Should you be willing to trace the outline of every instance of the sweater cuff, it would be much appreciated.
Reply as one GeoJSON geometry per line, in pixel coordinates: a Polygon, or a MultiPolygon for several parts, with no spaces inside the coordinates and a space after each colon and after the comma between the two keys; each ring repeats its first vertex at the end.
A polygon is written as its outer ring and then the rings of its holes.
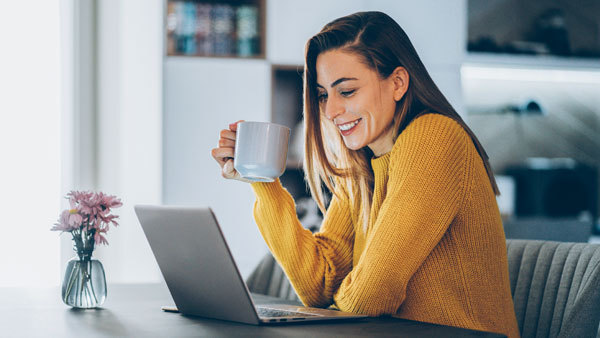
{"type": "Polygon", "coordinates": [[[277,196],[281,196],[281,193],[284,189],[278,177],[274,182],[255,182],[250,184],[257,198],[277,198],[277,196]]]}

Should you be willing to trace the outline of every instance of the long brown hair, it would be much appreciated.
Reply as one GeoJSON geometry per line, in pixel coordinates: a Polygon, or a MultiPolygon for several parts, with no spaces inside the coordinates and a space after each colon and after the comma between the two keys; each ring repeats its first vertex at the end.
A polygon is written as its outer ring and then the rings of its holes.
{"type": "Polygon", "coordinates": [[[367,66],[378,73],[380,79],[387,79],[397,67],[404,67],[409,75],[409,86],[407,92],[397,104],[392,126],[396,138],[417,116],[427,113],[437,113],[451,118],[459,123],[470,136],[483,160],[494,194],[500,195],[485,151],[474,134],[450,104],[432,80],[405,32],[392,18],[381,12],[359,12],[335,20],[329,23],[307,42],[305,52],[304,83],[305,156],[304,170],[312,195],[322,212],[325,213],[324,187],[335,193],[336,184],[343,184],[349,195],[354,197],[354,207],[362,210],[357,221],[362,223],[365,232],[368,224],[373,187],[373,173],[369,163],[373,154],[367,146],[356,151],[346,148],[341,137],[333,124],[326,119],[321,119],[316,86],[316,61],[319,54],[326,51],[336,49],[358,55],[367,66]]]}

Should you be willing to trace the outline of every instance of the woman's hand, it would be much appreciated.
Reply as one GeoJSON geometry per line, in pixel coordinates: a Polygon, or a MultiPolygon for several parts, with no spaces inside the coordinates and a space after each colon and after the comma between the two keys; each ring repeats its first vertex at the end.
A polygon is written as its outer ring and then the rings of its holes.
{"type": "Polygon", "coordinates": [[[239,122],[244,122],[241,120],[236,122],[229,124],[229,129],[225,129],[221,130],[217,148],[212,149],[211,153],[213,158],[217,161],[222,170],[222,176],[227,179],[231,179],[251,183],[252,181],[242,178],[240,174],[234,168],[234,155],[236,138],[237,126],[239,122]]]}

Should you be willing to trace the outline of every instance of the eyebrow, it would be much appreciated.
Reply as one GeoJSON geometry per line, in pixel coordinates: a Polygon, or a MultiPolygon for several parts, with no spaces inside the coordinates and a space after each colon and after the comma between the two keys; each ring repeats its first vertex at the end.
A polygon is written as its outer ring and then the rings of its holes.
{"type": "MultiPolygon", "coordinates": [[[[345,81],[355,80],[359,80],[356,78],[349,78],[343,77],[338,79],[331,84],[331,87],[334,87],[341,83],[345,81]]],[[[317,87],[324,88],[324,87],[317,83],[317,87]]]]}

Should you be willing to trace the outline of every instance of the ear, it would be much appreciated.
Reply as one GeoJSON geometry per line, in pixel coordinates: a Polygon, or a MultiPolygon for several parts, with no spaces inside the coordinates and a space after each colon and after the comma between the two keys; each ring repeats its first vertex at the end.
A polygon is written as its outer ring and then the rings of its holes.
{"type": "Polygon", "coordinates": [[[404,67],[398,67],[391,73],[390,77],[393,83],[393,97],[396,102],[400,101],[408,89],[409,83],[409,75],[404,67]]]}

